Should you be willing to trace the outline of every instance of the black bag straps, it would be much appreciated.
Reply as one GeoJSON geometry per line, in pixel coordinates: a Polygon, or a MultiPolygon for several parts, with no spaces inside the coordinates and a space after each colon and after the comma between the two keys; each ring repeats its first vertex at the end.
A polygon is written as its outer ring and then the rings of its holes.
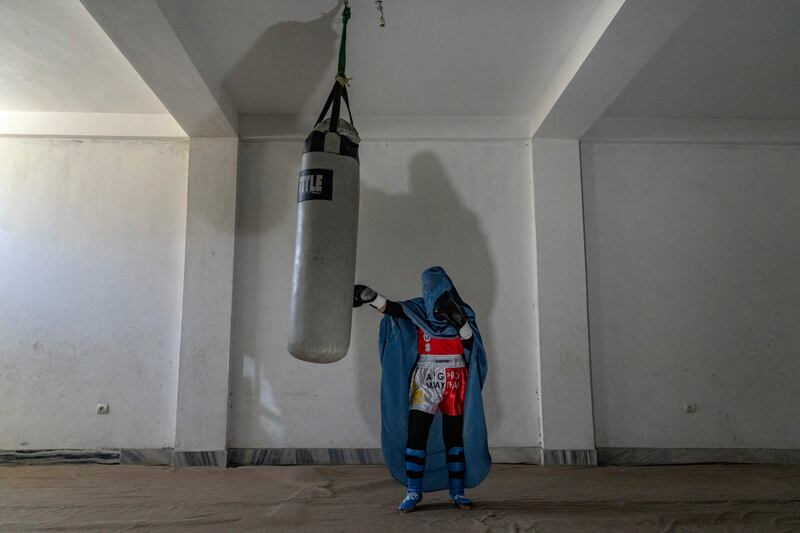
{"type": "Polygon", "coordinates": [[[315,123],[315,127],[324,120],[329,110],[332,106],[331,115],[331,122],[329,131],[336,132],[338,127],[338,120],[340,116],[341,108],[341,100],[343,99],[348,112],[351,124],[354,125],[354,123],[348,97],[347,89],[337,80],[334,85],[322,110],[315,123]]]}
{"type": "Polygon", "coordinates": [[[348,95],[347,88],[348,87],[344,86],[342,88],[342,97],[346,105],[348,112],[348,113],[350,120],[350,124],[354,126],[354,122],[351,111],[349,101],[348,95]]]}

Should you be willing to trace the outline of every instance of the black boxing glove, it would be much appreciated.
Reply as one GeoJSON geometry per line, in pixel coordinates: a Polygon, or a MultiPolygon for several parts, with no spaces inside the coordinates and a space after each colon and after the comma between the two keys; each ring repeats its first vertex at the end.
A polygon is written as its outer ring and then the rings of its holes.
{"type": "Polygon", "coordinates": [[[458,331],[459,337],[463,340],[471,339],[473,335],[472,329],[467,321],[466,315],[452,296],[448,292],[439,297],[435,304],[433,309],[434,317],[438,320],[445,321],[451,325],[458,331]]]}
{"type": "Polygon", "coordinates": [[[376,309],[379,309],[385,305],[386,305],[386,298],[379,294],[368,286],[357,284],[354,288],[353,307],[359,307],[365,304],[369,304],[376,309]]]}

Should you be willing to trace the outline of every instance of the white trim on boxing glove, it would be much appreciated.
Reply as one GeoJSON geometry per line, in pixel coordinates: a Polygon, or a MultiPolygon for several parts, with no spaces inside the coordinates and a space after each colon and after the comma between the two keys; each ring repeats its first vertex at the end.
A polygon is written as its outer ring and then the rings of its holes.
{"type": "Polygon", "coordinates": [[[387,302],[387,298],[380,294],[376,292],[376,298],[368,304],[377,310],[379,310],[385,306],[387,302]]]}
{"type": "Polygon", "coordinates": [[[460,328],[458,333],[460,338],[463,340],[467,340],[472,338],[473,334],[473,332],[468,322],[467,322],[460,328]]]}

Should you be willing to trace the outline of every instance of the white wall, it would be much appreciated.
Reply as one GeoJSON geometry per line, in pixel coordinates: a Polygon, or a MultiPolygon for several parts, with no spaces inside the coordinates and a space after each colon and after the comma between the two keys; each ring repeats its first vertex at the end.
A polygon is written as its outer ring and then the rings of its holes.
{"type": "MultiPolygon", "coordinates": [[[[420,271],[437,263],[447,268],[463,297],[474,306],[488,349],[490,373],[484,390],[491,446],[538,446],[538,363],[535,358],[534,313],[534,241],[532,215],[531,157],[530,143],[513,141],[489,142],[365,142],[361,150],[361,200],[357,279],[398,300],[420,295],[420,271]]],[[[231,361],[232,410],[229,426],[229,447],[380,447],[379,370],[377,347],[379,315],[370,309],[355,310],[351,350],[343,360],[327,366],[296,361],[286,351],[287,312],[294,252],[296,179],[302,148],[301,142],[245,142],[240,149],[231,361]]]]}
{"type": "Polygon", "coordinates": [[[800,356],[800,181],[800,146],[729,144],[664,144],[583,142],[582,147],[593,389],[598,447],[669,447],[800,448],[800,356]],[[685,401],[696,403],[697,413],[684,413],[685,401]]]}
{"type": "Polygon", "coordinates": [[[0,138],[0,390],[0,449],[139,447],[173,446],[186,210],[187,141],[56,140],[0,138]],[[110,403],[110,415],[94,414],[96,402],[110,403]]]}
{"type": "Polygon", "coordinates": [[[238,147],[238,138],[213,138],[191,137],[188,164],[188,186],[182,315],[176,415],[175,451],[223,451],[226,445],[229,389],[231,312],[235,234],[235,220],[238,147]]]}
{"type": "Polygon", "coordinates": [[[533,139],[532,145],[536,254],[537,311],[539,350],[540,423],[544,463],[548,464],[561,454],[549,450],[585,450],[574,454],[591,464],[595,461],[593,454],[584,452],[595,448],[591,386],[591,364],[589,350],[584,236],[579,142],[574,139],[533,139]]]}

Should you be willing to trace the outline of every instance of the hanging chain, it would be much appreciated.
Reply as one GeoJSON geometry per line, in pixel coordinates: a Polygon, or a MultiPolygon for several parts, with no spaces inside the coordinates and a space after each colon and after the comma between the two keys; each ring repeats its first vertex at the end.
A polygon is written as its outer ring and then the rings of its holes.
{"type": "Polygon", "coordinates": [[[375,0],[375,3],[377,7],[378,11],[380,15],[379,20],[379,27],[382,27],[381,28],[385,27],[386,23],[384,16],[383,5],[383,1],[381,0],[375,0]]]}

